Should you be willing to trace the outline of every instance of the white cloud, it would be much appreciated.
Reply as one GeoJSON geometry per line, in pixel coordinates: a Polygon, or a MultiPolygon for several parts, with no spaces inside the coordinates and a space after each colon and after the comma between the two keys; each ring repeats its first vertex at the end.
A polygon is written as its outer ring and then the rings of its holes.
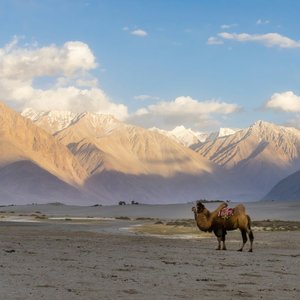
{"type": "Polygon", "coordinates": [[[130,32],[132,35],[133,35],[141,37],[145,37],[149,34],[147,32],[141,29],[137,29],[130,32]]]}
{"type": "Polygon", "coordinates": [[[258,19],[256,22],[257,25],[265,25],[270,23],[270,21],[268,20],[258,19]]]}
{"type": "Polygon", "coordinates": [[[147,108],[140,108],[142,109],[138,109],[135,113],[135,115],[139,117],[144,116],[149,114],[149,112],[147,108]]]}
{"type": "Polygon", "coordinates": [[[215,115],[229,115],[242,109],[238,105],[219,101],[217,100],[210,100],[202,101],[196,100],[188,96],[181,96],[172,101],[165,101],[139,109],[132,117],[132,121],[138,123],[142,123],[148,127],[162,125],[170,127],[180,124],[187,126],[193,127],[197,124],[202,124],[202,127],[214,124],[216,124],[215,115]]]}
{"type": "Polygon", "coordinates": [[[134,99],[137,100],[145,101],[146,100],[157,100],[161,99],[159,97],[143,94],[141,95],[134,96],[134,99]]]}
{"type": "Polygon", "coordinates": [[[288,112],[300,112],[300,96],[295,95],[292,91],[286,91],[288,92],[278,93],[274,93],[269,100],[265,103],[265,108],[271,109],[288,112]]]}
{"type": "Polygon", "coordinates": [[[223,29],[229,29],[237,26],[239,25],[235,23],[233,24],[224,24],[220,26],[222,30],[223,29]]]}
{"type": "Polygon", "coordinates": [[[255,42],[263,44],[265,46],[270,47],[291,48],[299,48],[300,46],[300,41],[296,41],[284,36],[277,33],[258,34],[254,34],[240,33],[241,34],[234,33],[222,32],[218,34],[219,37],[225,40],[234,40],[240,42],[255,42]]]}
{"type": "Polygon", "coordinates": [[[98,85],[98,81],[88,72],[97,66],[96,59],[94,55],[87,44],[77,41],[70,41],[59,47],[55,45],[40,48],[36,46],[24,47],[18,46],[18,42],[15,38],[12,42],[0,49],[0,99],[4,101],[14,102],[20,109],[31,107],[38,110],[68,110],[77,112],[88,111],[112,114],[121,119],[125,119],[128,115],[127,108],[125,105],[113,103],[98,85]],[[43,88],[36,83],[39,79],[47,81],[47,87],[43,88]]]}
{"type": "Polygon", "coordinates": [[[15,40],[0,50],[0,78],[10,78],[24,80],[31,79],[35,77],[52,76],[62,75],[69,76],[75,75],[77,72],[90,70],[96,67],[96,60],[92,52],[86,44],[78,41],[73,41],[65,43],[62,47],[51,45],[47,47],[37,48],[18,48],[15,40]]]}
{"type": "Polygon", "coordinates": [[[81,79],[81,78],[76,80],[76,85],[82,87],[97,87],[98,85],[98,80],[94,78],[95,79],[89,79],[91,80],[85,79],[81,79]]]}
{"type": "Polygon", "coordinates": [[[177,115],[186,114],[190,115],[201,114],[209,114],[213,113],[222,114],[229,114],[234,112],[238,109],[237,105],[233,104],[229,104],[227,103],[214,100],[200,101],[194,99],[188,96],[182,96],[177,98],[173,101],[167,102],[165,101],[158,104],[152,105],[149,106],[149,110],[154,113],[158,114],[169,115],[177,115]]]}
{"type": "Polygon", "coordinates": [[[215,37],[209,37],[207,43],[209,45],[217,45],[224,44],[223,40],[219,39],[215,37]]]}

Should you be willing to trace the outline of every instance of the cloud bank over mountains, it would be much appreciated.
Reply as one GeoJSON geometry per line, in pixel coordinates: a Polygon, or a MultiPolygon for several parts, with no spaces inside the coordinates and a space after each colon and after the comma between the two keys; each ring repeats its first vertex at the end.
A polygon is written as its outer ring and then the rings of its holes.
{"type": "Polygon", "coordinates": [[[238,105],[224,102],[217,100],[208,100],[200,101],[188,96],[181,96],[172,101],[162,101],[156,104],[139,109],[132,118],[132,120],[146,122],[149,127],[158,124],[162,124],[170,128],[180,124],[187,124],[190,126],[197,124],[201,124],[202,128],[218,124],[214,116],[224,116],[232,114],[241,110],[242,109],[238,105]]]}
{"type": "Polygon", "coordinates": [[[96,58],[87,44],[79,41],[71,41],[67,42],[61,46],[52,45],[44,47],[39,47],[35,45],[31,45],[23,47],[19,45],[19,40],[15,37],[14,40],[0,49],[0,97],[1,99],[15,103],[18,108],[32,107],[41,110],[67,110],[76,112],[89,111],[112,114],[121,119],[127,118],[128,114],[126,105],[113,103],[106,94],[99,86],[97,80],[90,72],[97,67],[96,58]],[[47,82],[45,87],[38,86],[37,82],[43,82],[47,82]]]}
{"type": "Polygon", "coordinates": [[[13,103],[20,110],[29,107],[39,110],[59,110],[77,112],[90,111],[105,114],[110,114],[121,120],[128,120],[144,126],[154,126],[159,122],[170,127],[180,124],[193,126],[200,122],[212,125],[216,123],[212,115],[228,115],[239,110],[238,105],[215,100],[200,101],[187,96],[182,96],[170,101],[162,101],[159,97],[141,96],[135,99],[151,99],[155,104],[148,105],[130,113],[128,107],[124,104],[114,103],[100,86],[98,81],[91,72],[98,67],[97,59],[87,44],[79,41],[69,41],[60,46],[52,45],[40,47],[34,44],[24,46],[20,45],[20,39],[15,37],[11,42],[0,49],[0,98],[5,101],[13,103]]]}
{"type": "MultiPolygon", "coordinates": [[[[113,115],[118,119],[147,127],[157,126],[166,129],[170,129],[180,125],[197,129],[208,129],[221,126],[220,120],[227,118],[233,114],[243,111],[243,107],[236,104],[214,99],[199,100],[187,95],[180,96],[170,100],[164,100],[160,97],[143,94],[133,98],[139,102],[136,109],[132,110],[124,103],[115,103],[100,86],[98,78],[93,75],[93,71],[99,67],[97,60],[89,46],[85,43],[78,41],[69,41],[60,46],[53,44],[46,46],[40,46],[36,44],[29,44],[21,45],[21,39],[15,37],[12,41],[0,49],[0,99],[6,102],[13,103],[14,107],[20,110],[30,107],[36,110],[46,111],[53,110],[70,111],[76,113],[86,111],[113,115]],[[152,101],[149,103],[143,103],[144,100],[152,101]]],[[[218,34],[218,38],[212,37],[207,42],[213,44],[223,43],[226,38],[243,42],[249,41],[262,43],[267,46],[290,47],[299,47],[300,43],[278,34],[253,35],[245,34],[231,34],[225,32],[218,34]]],[[[267,109],[295,113],[300,112],[300,98],[292,91],[273,94],[263,107],[267,109]]]]}

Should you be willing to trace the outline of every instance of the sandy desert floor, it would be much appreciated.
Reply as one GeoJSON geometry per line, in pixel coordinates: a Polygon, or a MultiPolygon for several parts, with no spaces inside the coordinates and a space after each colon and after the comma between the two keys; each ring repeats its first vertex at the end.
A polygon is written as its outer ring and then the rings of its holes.
{"type": "MultiPolygon", "coordinates": [[[[52,299],[187,299],[300,299],[300,230],[255,231],[254,253],[236,252],[242,241],[239,232],[228,233],[227,251],[215,251],[216,240],[213,236],[184,239],[165,234],[165,238],[144,234],[141,229],[133,232],[123,231],[124,227],[132,225],[137,221],[119,220],[103,222],[96,225],[76,224],[66,221],[33,223],[11,222],[0,221],[0,299],[52,299]],[[104,230],[95,230],[102,227],[104,230]]],[[[149,222],[145,222],[145,232],[149,227],[149,222]]]]}

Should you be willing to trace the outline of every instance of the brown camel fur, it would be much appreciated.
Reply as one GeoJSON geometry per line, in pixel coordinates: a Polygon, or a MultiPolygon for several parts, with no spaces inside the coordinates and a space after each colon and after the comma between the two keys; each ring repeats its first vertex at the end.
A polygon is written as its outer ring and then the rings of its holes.
{"type": "Polygon", "coordinates": [[[232,216],[224,218],[225,217],[219,217],[218,214],[223,208],[227,207],[227,203],[222,203],[217,209],[210,213],[201,202],[197,200],[197,208],[193,207],[192,210],[194,213],[195,220],[199,229],[202,231],[214,232],[218,240],[218,245],[217,250],[221,250],[221,240],[223,244],[222,250],[226,250],[225,242],[225,238],[227,231],[238,229],[241,231],[243,242],[243,244],[239,251],[243,251],[244,246],[247,241],[247,234],[250,241],[250,247],[249,252],[253,252],[252,246],[254,238],[253,233],[251,229],[251,220],[249,216],[245,213],[245,207],[241,204],[237,205],[234,209],[232,216]]]}

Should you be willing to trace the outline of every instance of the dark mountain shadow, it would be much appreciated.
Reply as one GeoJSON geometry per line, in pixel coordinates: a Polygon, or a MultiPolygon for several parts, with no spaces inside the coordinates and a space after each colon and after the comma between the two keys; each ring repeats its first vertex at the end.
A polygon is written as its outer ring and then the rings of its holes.
{"type": "Polygon", "coordinates": [[[66,183],[37,165],[30,161],[18,161],[0,168],[0,204],[21,204],[36,203],[59,202],[76,204],[83,203],[89,200],[89,198],[76,188],[66,183]]]}
{"type": "Polygon", "coordinates": [[[278,182],[262,199],[263,200],[267,200],[286,201],[300,201],[300,171],[297,171],[278,182]]]}
{"type": "Polygon", "coordinates": [[[85,188],[94,194],[98,194],[104,204],[116,204],[120,201],[124,201],[128,203],[135,201],[142,203],[157,203],[161,204],[170,203],[184,203],[200,199],[218,199],[227,200],[232,194],[232,185],[235,183],[229,183],[223,176],[218,179],[210,174],[206,173],[199,175],[187,174],[181,173],[177,174],[172,177],[165,177],[157,175],[131,175],[113,171],[106,171],[92,176],[86,181],[85,188]]]}

